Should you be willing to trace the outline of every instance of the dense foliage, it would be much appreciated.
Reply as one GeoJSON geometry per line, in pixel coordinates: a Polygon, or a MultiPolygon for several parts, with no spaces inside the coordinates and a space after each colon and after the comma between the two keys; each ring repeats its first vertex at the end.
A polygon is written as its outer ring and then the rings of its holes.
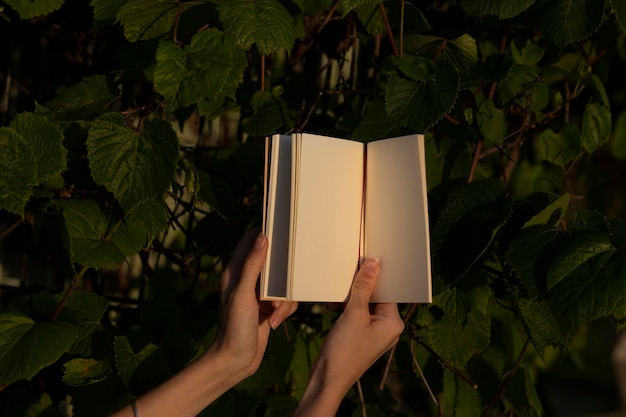
{"type": "MultiPolygon", "coordinates": [[[[260,223],[264,135],[304,130],[366,141],[413,132],[426,133],[434,297],[432,305],[402,305],[407,328],[397,347],[367,374],[345,400],[339,415],[485,416],[490,415],[542,416],[549,406],[539,384],[554,362],[582,368],[581,331],[602,318],[615,331],[626,309],[626,231],[623,206],[626,196],[618,175],[626,158],[626,83],[622,76],[626,60],[626,3],[620,0],[389,0],[382,3],[372,0],[5,0],[1,9],[3,98],[1,103],[0,156],[1,261],[8,273],[28,269],[20,287],[3,284],[0,324],[0,415],[18,416],[90,415],[105,415],[183,367],[207,348],[217,328],[217,276],[243,231],[260,223]],[[23,246],[28,248],[26,261],[15,260],[23,246]]],[[[208,408],[203,415],[287,416],[302,395],[310,364],[337,314],[318,304],[305,304],[273,337],[260,370],[208,408]]]]}

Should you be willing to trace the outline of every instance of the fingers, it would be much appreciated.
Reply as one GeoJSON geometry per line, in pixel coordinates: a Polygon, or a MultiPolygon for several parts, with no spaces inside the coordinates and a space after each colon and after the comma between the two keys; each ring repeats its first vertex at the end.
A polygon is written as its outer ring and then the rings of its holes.
{"type": "Polygon", "coordinates": [[[257,280],[266,259],[268,243],[267,238],[262,234],[258,234],[256,237],[248,255],[245,260],[241,272],[240,282],[238,286],[242,288],[243,291],[255,291],[257,280]]]}
{"type": "Polygon", "coordinates": [[[272,313],[269,319],[269,323],[271,327],[275,330],[284,320],[286,318],[295,312],[297,307],[297,302],[281,301],[275,301],[273,304],[275,309],[272,313]]]}
{"type": "Polygon", "coordinates": [[[361,267],[353,281],[349,298],[346,309],[354,309],[367,308],[373,292],[380,269],[380,260],[373,258],[368,258],[361,267]]]}

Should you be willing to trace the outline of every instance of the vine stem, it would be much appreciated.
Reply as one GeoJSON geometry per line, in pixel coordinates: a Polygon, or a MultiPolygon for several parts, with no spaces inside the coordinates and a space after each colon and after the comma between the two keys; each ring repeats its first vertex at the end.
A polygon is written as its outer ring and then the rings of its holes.
{"type": "Polygon", "coordinates": [[[414,344],[412,339],[410,342],[410,348],[412,356],[414,367],[416,368],[420,375],[435,405],[435,406],[439,406],[439,404],[436,397],[433,392],[415,356],[415,349],[414,344]]]}
{"type": "Polygon", "coordinates": [[[484,141],[482,137],[480,137],[476,145],[472,163],[468,177],[467,183],[471,183],[473,181],[476,169],[481,158],[482,148],[483,150],[484,141]]]}
{"type": "MultiPolygon", "coordinates": [[[[394,356],[397,343],[392,346],[392,347],[389,353],[387,360],[379,386],[379,389],[381,390],[385,387],[386,380],[390,370],[392,360],[394,356]]],[[[404,325],[406,328],[406,325],[416,309],[418,304],[412,304],[409,310],[405,316],[403,320],[404,325]]]]}
{"type": "Polygon", "coordinates": [[[358,380],[357,381],[357,388],[363,417],[367,417],[366,406],[366,404],[364,396],[360,379],[358,380]]]}
{"type": "Polygon", "coordinates": [[[480,415],[480,417],[486,417],[491,409],[493,408],[503,395],[506,388],[515,374],[515,373],[521,364],[528,347],[530,343],[530,338],[527,338],[511,370],[506,374],[496,392],[480,415]]]}
{"type": "Polygon", "coordinates": [[[55,321],[57,318],[72,292],[75,287],[76,283],[80,280],[89,267],[83,266],[79,272],[74,276],[70,285],[66,291],[63,297],[59,303],[55,311],[51,317],[51,321],[55,321]]]}
{"type": "Polygon", "coordinates": [[[399,52],[394,39],[392,30],[383,2],[379,2],[379,7],[385,24],[392,48],[395,56],[399,56],[399,52]]]}
{"type": "Polygon", "coordinates": [[[261,91],[265,91],[265,81],[266,63],[266,59],[265,55],[261,55],[261,91]]]}
{"type": "Polygon", "coordinates": [[[0,234],[0,240],[2,240],[7,236],[20,225],[21,225],[24,221],[22,217],[18,219],[0,234]]]}

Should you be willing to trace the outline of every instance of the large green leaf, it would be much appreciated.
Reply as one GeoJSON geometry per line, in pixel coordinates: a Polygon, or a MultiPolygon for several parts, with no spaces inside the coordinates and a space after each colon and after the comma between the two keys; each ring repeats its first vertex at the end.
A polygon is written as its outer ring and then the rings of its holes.
{"type": "Polygon", "coordinates": [[[73,262],[85,266],[97,268],[112,268],[123,262],[126,257],[138,251],[145,244],[147,231],[142,223],[124,222],[120,219],[117,220],[106,214],[96,201],[90,199],[74,200],[58,200],[57,205],[61,208],[67,226],[73,262]]]}
{"type": "Polygon", "coordinates": [[[341,0],[341,4],[343,16],[347,15],[349,12],[360,7],[367,6],[378,6],[379,0],[341,0]]]}
{"type": "Polygon", "coordinates": [[[538,157],[559,166],[563,167],[577,157],[581,150],[581,142],[580,133],[574,124],[570,123],[563,126],[560,132],[556,133],[551,129],[544,131],[538,138],[538,157]]]}
{"type": "Polygon", "coordinates": [[[368,33],[375,36],[385,34],[387,30],[384,19],[379,6],[380,2],[378,0],[373,2],[363,2],[354,9],[359,19],[363,24],[368,33]]]}
{"type": "Polygon", "coordinates": [[[497,16],[501,19],[508,19],[516,16],[531,6],[536,0],[509,0],[505,1],[497,0],[462,0],[461,5],[467,14],[474,16],[493,15],[497,16]]]}
{"type": "Polygon", "coordinates": [[[130,128],[121,114],[111,113],[99,117],[89,131],[87,141],[88,157],[92,175],[96,183],[105,187],[116,197],[125,210],[130,211],[144,202],[162,199],[173,181],[178,155],[178,139],[171,125],[164,120],[159,118],[147,121],[139,131],[130,128]]]}
{"type": "Polygon", "coordinates": [[[605,0],[537,0],[532,9],[534,20],[541,31],[559,47],[562,48],[573,42],[586,37],[590,35],[596,31],[602,22],[604,15],[605,0]]]}
{"type": "Polygon", "coordinates": [[[451,109],[455,102],[459,91],[459,77],[453,67],[445,61],[441,60],[436,65],[435,74],[432,80],[420,82],[404,78],[397,73],[393,73],[388,81],[386,93],[386,109],[389,116],[397,123],[418,132],[424,132],[436,123],[451,109]]]}
{"type": "Polygon", "coordinates": [[[213,99],[217,97],[234,97],[235,92],[243,77],[243,72],[247,65],[245,52],[228,42],[224,42],[221,32],[215,29],[211,29],[197,33],[183,50],[169,41],[161,41],[156,53],[157,64],[154,71],[154,78],[155,90],[164,95],[168,101],[167,106],[172,111],[196,103],[206,97],[213,99]]]}
{"type": "Polygon", "coordinates": [[[588,152],[592,153],[596,150],[603,144],[609,140],[612,128],[612,118],[610,110],[600,103],[593,103],[586,106],[583,117],[581,132],[581,140],[583,148],[588,152]]]}
{"type": "Polygon", "coordinates": [[[0,208],[23,216],[24,208],[32,193],[32,187],[38,184],[37,178],[36,161],[31,148],[23,137],[13,129],[4,127],[0,129],[0,179],[0,208]]]}
{"type": "Polygon", "coordinates": [[[606,233],[589,231],[580,231],[569,236],[563,239],[559,239],[559,244],[555,246],[547,273],[546,282],[549,291],[560,282],[565,279],[572,273],[582,264],[604,252],[612,252],[614,249],[610,241],[609,237],[606,233]]]}
{"type": "Polygon", "coordinates": [[[623,253],[612,251],[604,251],[581,263],[564,279],[554,286],[550,292],[549,300],[556,315],[560,326],[564,332],[571,333],[581,325],[602,317],[606,317],[616,312],[626,311],[626,295],[624,291],[626,284],[626,258],[623,253]]]}
{"type": "Polygon", "coordinates": [[[115,20],[117,12],[123,4],[124,4],[125,0],[90,0],[90,4],[93,9],[94,26],[98,27],[105,24],[111,23],[115,20]]]}
{"type": "Polygon", "coordinates": [[[361,121],[354,131],[352,138],[356,140],[365,142],[393,136],[400,128],[399,124],[397,123],[388,116],[385,107],[385,103],[381,100],[373,100],[366,105],[363,117],[361,121]]]}
{"type": "Polygon", "coordinates": [[[517,298],[517,304],[520,315],[531,341],[540,357],[544,356],[546,347],[556,345],[565,346],[565,339],[555,316],[548,302],[549,301],[536,299],[532,300],[525,298],[517,298]]]}
{"type": "Polygon", "coordinates": [[[119,93],[118,89],[108,77],[101,75],[93,75],[85,78],[79,82],[72,85],[63,90],[53,99],[45,103],[49,111],[46,116],[52,120],[65,121],[71,121],[90,120],[102,114],[104,108],[118,97],[119,93]]]}
{"type": "Polygon", "coordinates": [[[442,413],[438,414],[442,417],[474,417],[480,415],[483,405],[478,391],[472,387],[465,381],[456,376],[451,370],[444,370],[443,377],[443,391],[440,400],[442,403],[442,413]]]}
{"type": "Polygon", "coordinates": [[[117,20],[124,26],[124,33],[127,39],[132,42],[156,38],[165,35],[170,32],[175,22],[180,7],[187,9],[198,2],[182,2],[174,0],[129,0],[117,11],[117,20]]]}
{"type": "Polygon", "coordinates": [[[406,52],[411,52],[416,54],[433,58],[439,54],[459,71],[464,71],[469,69],[475,65],[478,61],[478,48],[475,40],[472,36],[465,34],[453,39],[448,39],[432,35],[426,35],[415,33],[405,36],[404,47],[406,52]]]}
{"type": "Polygon", "coordinates": [[[138,390],[143,391],[156,385],[164,380],[167,376],[168,372],[166,368],[165,359],[161,350],[159,347],[151,343],[144,346],[141,351],[135,353],[128,339],[124,336],[116,336],[113,343],[114,349],[115,364],[118,374],[124,383],[128,386],[135,392],[138,390]]]}
{"type": "Polygon", "coordinates": [[[255,43],[261,55],[269,55],[284,48],[289,52],[293,46],[296,36],[294,20],[280,2],[276,0],[229,0],[221,2],[219,8],[220,16],[225,32],[225,37],[242,49],[247,50],[255,43]]]}
{"type": "Polygon", "coordinates": [[[265,136],[273,134],[285,121],[285,113],[288,109],[284,99],[269,92],[263,91],[257,91],[253,96],[250,103],[253,111],[252,115],[242,121],[242,127],[245,132],[253,136],[265,136]]]}
{"type": "Polygon", "coordinates": [[[39,371],[55,362],[70,348],[77,336],[77,330],[75,325],[62,322],[35,322],[29,317],[20,313],[5,311],[0,313],[0,385],[7,384],[23,379],[29,380],[39,371]]]}
{"type": "Polygon", "coordinates": [[[512,241],[505,255],[505,261],[510,264],[512,269],[524,285],[525,290],[531,299],[535,298],[546,291],[545,279],[547,272],[553,247],[560,230],[552,226],[531,226],[522,230],[512,241]]]}
{"type": "Polygon", "coordinates": [[[490,331],[490,319],[477,309],[473,309],[470,300],[464,292],[457,288],[453,288],[437,295],[432,303],[443,310],[443,317],[428,328],[428,338],[433,349],[454,366],[462,368],[471,357],[484,349],[489,345],[490,331]]]}
{"type": "Polygon", "coordinates": [[[11,125],[24,139],[28,144],[32,151],[35,160],[35,164],[37,172],[37,181],[44,182],[54,176],[59,174],[66,166],[66,162],[65,158],[66,152],[65,148],[62,146],[63,134],[59,128],[54,124],[48,121],[45,117],[38,114],[28,113],[21,113],[16,116],[11,125]]]}
{"type": "Polygon", "coordinates": [[[19,14],[21,19],[30,19],[49,14],[59,9],[63,4],[65,0],[6,0],[5,2],[15,10],[19,14]]]}
{"type": "Polygon", "coordinates": [[[556,226],[556,222],[564,215],[569,205],[571,198],[571,194],[567,193],[558,198],[557,200],[552,202],[546,207],[523,224],[527,227],[535,225],[541,225],[556,226]]]}

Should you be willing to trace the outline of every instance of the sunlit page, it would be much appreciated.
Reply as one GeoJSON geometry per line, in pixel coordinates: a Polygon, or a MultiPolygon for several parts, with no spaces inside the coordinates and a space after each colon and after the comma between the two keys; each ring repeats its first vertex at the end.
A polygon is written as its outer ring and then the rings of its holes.
{"type": "Polygon", "coordinates": [[[381,258],[381,271],[373,297],[374,302],[431,302],[430,254],[424,148],[424,139],[422,135],[413,135],[367,143],[367,182],[365,212],[365,256],[381,258]]]}
{"type": "Polygon", "coordinates": [[[358,260],[363,180],[363,143],[302,133],[299,152],[294,152],[298,157],[297,201],[295,203],[295,211],[292,215],[294,239],[291,260],[293,273],[290,290],[290,298],[301,301],[343,301],[347,297],[358,260]]]}

